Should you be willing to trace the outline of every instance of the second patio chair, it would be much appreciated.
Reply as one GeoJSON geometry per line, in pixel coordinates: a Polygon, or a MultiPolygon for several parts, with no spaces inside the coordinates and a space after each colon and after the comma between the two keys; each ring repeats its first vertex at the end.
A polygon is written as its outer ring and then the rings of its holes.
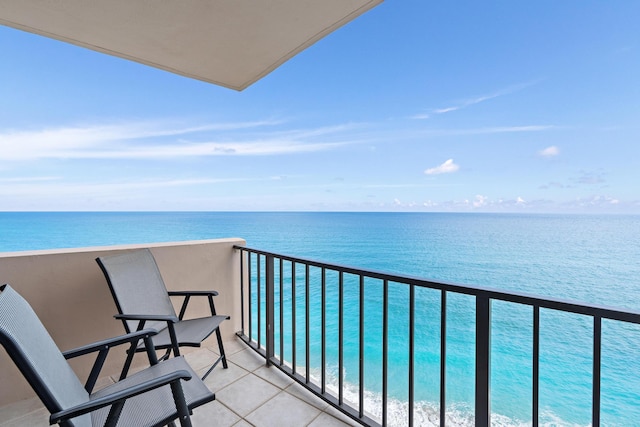
{"type": "MultiPolygon", "coordinates": [[[[179,346],[200,347],[202,342],[215,332],[219,348],[220,355],[201,379],[206,378],[220,361],[226,369],[227,363],[219,326],[229,316],[217,315],[213,299],[218,293],[214,291],[167,291],[166,287],[151,251],[147,248],[110,256],[100,257],[96,259],[105,276],[117,307],[118,313],[115,317],[123,322],[126,332],[130,332],[146,328],[156,329],[159,333],[153,337],[154,348],[167,350],[163,358],[167,358],[172,351],[176,357],[180,355],[179,346]],[[183,319],[191,297],[207,297],[211,315],[206,317],[190,319],[183,319]],[[177,316],[169,296],[184,297],[179,315],[177,316]]],[[[123,368],[122,377],[126,376],[135,352],[130,352],[123,368]]],[[[136,351],[145,351],[141,345],[136,351]]]]}

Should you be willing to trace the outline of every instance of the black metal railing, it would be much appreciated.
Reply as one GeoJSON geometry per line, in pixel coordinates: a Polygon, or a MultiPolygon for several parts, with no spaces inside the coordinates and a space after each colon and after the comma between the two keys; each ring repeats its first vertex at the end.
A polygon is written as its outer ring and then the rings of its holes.
{"type": "Polygon", "coordinates": [[[492,301],[500,301],[530,307],[532,324],[531,425],[538,426],[540,415],[540,309],[576,314],[592,320],[592,367],[591,426],[598,427],[601,421],[601,370],[602,320],[640,324],[640,313],[551,299],[478,287],[458,285],[326,263],[239,246],[235,249],[240,251],[242,330],[237,333],[250,347],[265,357],[267,363],[275,366],[321,398],[353,419],[365,425],[389,425],[387,407],[390,382],[389,374],[390,284],[407,288],[408,332],[407,379],[407,425],[414,426],[416,295],[417,289],[430,289],[439,294],[440,324],[438,330],[440,335],[439,404],[439,425],[445,426],[447,395],[447,297],[456,294],[469,296],[475,300],[475,426],[487,426],[491,424],[490,390],[492,301]],[[381,348],[377,349],[382,359],[379,373],[366,372],[365,299],[375,290],[371,280],[381,285],[381,348]],[[337,348],[337,390],[328,386],[327,357],[328,324],[327,313],[328,292],[337,299],[336,343],[332,343],[331,348],[337,348]],[[347,332],[358,337],[351,340],[358,348],[357,398],[347,399],[345,395],[345,336],[347,332]],[[365,410],[366,377],[373,374],[381,376],[381,410],[379,415],[373,416],[365,410]],[[351,283],[349,295],[358,294],[356,309],[345,308],[345,290],[347,283],[351,283]],[[320,358],[319,375],[312,375],[311,358],[320,358]],[[318,316],[312,313],[314,304],[319,304],[319,327],[313,322],[318,316]],[[351,318],[357,317],[358,322],[345,322],[345,309],[351,318]],[[304,364],[300,365],[299,352],[304,352],[304,364]],[[304,291],[304,301],[300,301],[300,291],[304,291]]]}

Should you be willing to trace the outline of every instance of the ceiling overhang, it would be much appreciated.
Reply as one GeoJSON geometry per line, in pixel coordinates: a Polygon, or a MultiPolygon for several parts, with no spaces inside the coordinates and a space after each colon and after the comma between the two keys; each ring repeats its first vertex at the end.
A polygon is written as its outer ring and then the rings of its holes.
{"type": "Polygon", "coordinates": [[[101,52],[141,63],[192,78],[234,89],[241,90],[260,79],[309,46],[383,1],[379,0],[102,0],[2,0],[0,4],[0,24],[56,39],[101,52]]]}

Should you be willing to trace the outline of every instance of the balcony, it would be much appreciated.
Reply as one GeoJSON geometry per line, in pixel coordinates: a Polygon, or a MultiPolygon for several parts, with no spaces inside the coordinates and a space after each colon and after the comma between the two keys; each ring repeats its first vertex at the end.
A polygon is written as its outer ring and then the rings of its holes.
{"type": "MultiPolygon", "coordinates": [[[[223,323],[222,332],[231,366],[226,371],[218,367],[206,381],[218,399],[194,412],[194,425],[210,425],[212,419],[221,426],[424,425],[425,420],[417,415],[416,377],[421,366],[417,335],[425,329],[438,337],[439,370],[434,374],[438,398],[428,425],[457,425],[448,414],[447,382],[455,379],[447,368],[451,321],[447,317],[448,302],[459,296],[472,299],[472,355],[476,365],[472,377],[475,406],[466,424],[491,425],[493,309],[500,314],[503,306],[528,311],[531,321],[531,351],[525,356],[530,359],[531,424],[537,426],[540,419],[540,365],[542,317],[564,312],[580,318],[588,327],[584,329],[591,344],[591,395],[591,425],[608,424],[601,410],[608,394],[601,382],[603,366],[608,365],[602,349],[615,342],[610,325],[640,324],[640,314],[493,290],[442,283],[324,263],[247,248],[242,238],[188,242],[9,253],[0,254],[1,281],[12,284],[32,305],[62,350],[122,333],[121,324],[112,317],[116,309],[95,257],[141,247],[150,247],[168,286],[173,290],[218,289],[217,312],[231,315],[231,320],[223,323]],[[394,397],[390,390],[404,387],[407,402],[400,414],[390,415],[387,408],[394,397]],[[425,311],[417,310],[417,296],[430,291],[436,316],[425,322],[425,311]],[[406,319],[398,320],[389,316],[389,304],[400,304],[406,308],[406,319]],[[380,402],[373,406],[366,402],[371,383],[379,385],[380,402]],[[390,350],[404,352],[403,366],[395,366],[389,355],[390,350]],[[381,337],[381,345],[370,352],[372,330],[381,337]],[[346,361],[347,352],[358,361],[355,366],[346,361]]],[[[47,414],[4,351],[0,353],[2,378],[0,390],[0,426],[47,425],[47,414]]],[[[216,347],[213,340],[204,347],[185,354],[196,371],[204,369],[216,347]]],[[[102,384],[110,382],[124,362],[124,354],[112,354],[106,362],[102,384]]],[[[80,377],[87,377],[92,360],[81,360],[72,366],[80,377]]],[[[208,308],[205,304],[187,315],[205,315],[208,308]]],[[[133,362],[138,368],[144,366],[143,356],[133,362]]]]}
{"type": "MultiPolygon", "coordinates": [[[[141,247],[151,247],[165,280],[183,289],[216,289],[221,292],[216,301],[219,312],[232,315],[232,319],[224,323],[222,330],[230,366],[226,371],[218,366],[205,382],[216,394],[217,400],[194,411],[194,425],[207,426],[215,419],[215,426],[278,425],[340,426],[356,424],[273,367],[266,367],[264,359],[251,350],[234,335],[240,328],[239,289],[239,252],[232,247],[245,243],[240,238],[170,244],[139,245],[61,250],[0,253],[0,269],[3,283],[8,282],[28,300],[60,347],[65,350],[103,338],[123,334],[122,325],[112,317],[115,312],[115,307],[101,272],[94,259],[98,256],[141,247]]],[[[48,426],[48,414],[3,349],[0,352],[0,369],[2,373],[0,384],[0,426],[48,426]]],[[[186,358],[196,371],[203,371],[217,349],[215,338],[209,338],[202,349],[186,350],[186,358]]],[[[124,358],[114,352],[109,357],[99,384],[105,385],[113,381],[124,358]]],[[[83,379],[88,374],[92,360],[87,359],[72,366],[83,379]]],[[[208,308],[195,306],[191,315],[206,314],[208,308]]],[[[144,356],[136,356],[138,368],[144,365],[144,356]]]]}

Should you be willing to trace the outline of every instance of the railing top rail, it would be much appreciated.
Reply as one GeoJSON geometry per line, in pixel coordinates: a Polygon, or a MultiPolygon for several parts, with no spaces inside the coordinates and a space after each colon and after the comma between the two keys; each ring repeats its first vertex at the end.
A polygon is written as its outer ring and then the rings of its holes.
{"type": "Polygon", "coordinates": [[[525,293],[504,291],[499,289],[435,281],[419,277],[395,274],[330,263],[272,252],[244,246],[233,246],[237,249],[266,256],[270,256],[287,261],[370,278],[434,289],[503,301],[580,314],[633,323],[640,324],[640,312],[629,310],[597,305],[592,305],[566,300],[541,297],[525,293]]]}

